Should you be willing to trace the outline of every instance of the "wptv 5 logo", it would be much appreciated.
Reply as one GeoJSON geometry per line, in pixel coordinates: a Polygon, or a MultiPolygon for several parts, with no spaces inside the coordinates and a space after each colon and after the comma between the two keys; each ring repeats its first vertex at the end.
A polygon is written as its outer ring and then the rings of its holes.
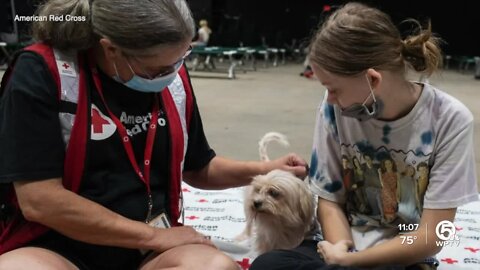
{"type": "Polygon", "coordinates": [[[451,222],[447,220],[443,220],[437,224],[435,231],[437,236],[439,240],[435,241],[437,246],[448,247],[458,247],[460,243],[459,237],[456,234],[456,229],[455,225],[451,222]]]}

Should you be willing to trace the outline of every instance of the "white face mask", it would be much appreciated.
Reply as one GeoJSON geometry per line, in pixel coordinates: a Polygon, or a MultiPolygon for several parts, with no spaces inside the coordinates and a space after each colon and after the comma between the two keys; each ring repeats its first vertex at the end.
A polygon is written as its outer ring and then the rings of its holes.
{"type": "Polygon", "coordinates": [[[132,68],[128,62],[127,63],[130,69],[133,74],[133,76],[130,80],[125,82],[121,80],[114,62],[114,67],[116,74],[113,79],[121,83],[130,88],[141,92],[150,93],[158,93],[162,91],[175,80],[176,76],[184,61],[182,60],[178,62],[175,66],[174,71],[166,75],[157,77],[150,79],[144,78],[136,75],[132,68]]]}
{"type": "Polygon", "coordinates": [[[383,109],[383,102],[380,100],[377,101],[372,88],[368,79],[368,77],[366,77],[368,85],[370,90],[370,94],[366,98],[363,103],[355,103],[351,105],[346,108],[342,109],[342,116],[350,117],[358,119],[360,121],[366,121],[372,118],[379,116],[383,109]],[[371,106],[371,110],[365,105],[371,96],[373,99],[373,103],[371,106]]]}

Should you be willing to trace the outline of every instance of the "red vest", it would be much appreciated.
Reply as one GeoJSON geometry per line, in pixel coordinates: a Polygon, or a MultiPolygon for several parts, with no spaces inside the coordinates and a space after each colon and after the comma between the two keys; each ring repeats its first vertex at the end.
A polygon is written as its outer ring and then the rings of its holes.
{"type": "MultiPolygon", "coordinates": [[[[170,201],[169,208],[171,214],[170,219],[173,225],[180,225],[177,221],[180,216],[181,185],[183,165],[188,139],[188,127],[193,109],[193,96],[190,81],[185,66],[183,66],[174,82],[165,90],[161,94],[164,104],[164,108],[169,124],[169,130],[171,145],[170,161],[171,167],[170,175],[169,194],[170,201]]],[[[85,63],[87,58],[85,54],[79,53],[74,57],[78,67],[77,79],[78,83],[78,97],[76,97],[77,109],[69,131],[64,165],[63,184],[69,190],[78,193],[84,170],[86,154],[86,146],[89,136],[88,122],[90,104],[88,104],[87,93],[85,63]]],[[[13,187],[10,191],[5,199],[14,207],[13,215],[6,224],[0,226],[0,254],[22,246],[35,239],[50,229],[38,223],[25,220],[19,208],[13,187]]],[[[38,54],[43,57],[58,87],[59,102],[62,98],[62,76],[58,68],[61,61],[53,48],[43,43],[37,43],[23,49],[38,54]]],[[[0,96],[4,89],[13,69],[13,63],[9,67],[3,78],[0,91],[0,96]]],[[[94,69],[91,76],[99,76],[94,69]]]]}

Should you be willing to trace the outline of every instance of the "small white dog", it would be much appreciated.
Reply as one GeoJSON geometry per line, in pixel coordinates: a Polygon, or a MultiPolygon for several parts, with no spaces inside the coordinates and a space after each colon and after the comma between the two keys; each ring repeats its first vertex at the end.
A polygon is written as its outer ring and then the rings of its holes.
{"type": "MultiPolygon", "coordinates": [[[[296,177],[292,173],[280,170],[274,170],[264,175],[259,175],[254,178],[250,185],[246,189],[244,205],[246,220],[246,227],[243,233],[239,235],[236,239],[240,241],[253,237],[255,251],[261,254],[274,249],[289,249],[298,246],[303,240],[305,235],[311,228],[313,222],[315,209],[313,197],[306,182],[296,177]]],[[[269,142],[274,141],[278,142],[284,146],[288,146],[288,142],[285,136],[274,132],[269,132],[259,142],[259,151],[261,160],[267,161],[269,160],[266,149],[269,142]]]]}

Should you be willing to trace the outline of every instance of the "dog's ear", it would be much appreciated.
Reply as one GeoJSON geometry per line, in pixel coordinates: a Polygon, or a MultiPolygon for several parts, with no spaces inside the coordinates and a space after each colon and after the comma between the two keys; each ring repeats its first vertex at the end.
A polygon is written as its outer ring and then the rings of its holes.
{"type": "MultiPolygon", "coordinates": [[[[308,223],[310,223],[314,216],[315,207],[314,198],[310,192],[306,192],[308,193],[304,195],[306,196],[302,196],[301,195],[300,202],[301,212],[300,210],[302,220],[308,223]]],[[[308,186],[306,186],[307,188],[308,190],[308,186]]]]}

